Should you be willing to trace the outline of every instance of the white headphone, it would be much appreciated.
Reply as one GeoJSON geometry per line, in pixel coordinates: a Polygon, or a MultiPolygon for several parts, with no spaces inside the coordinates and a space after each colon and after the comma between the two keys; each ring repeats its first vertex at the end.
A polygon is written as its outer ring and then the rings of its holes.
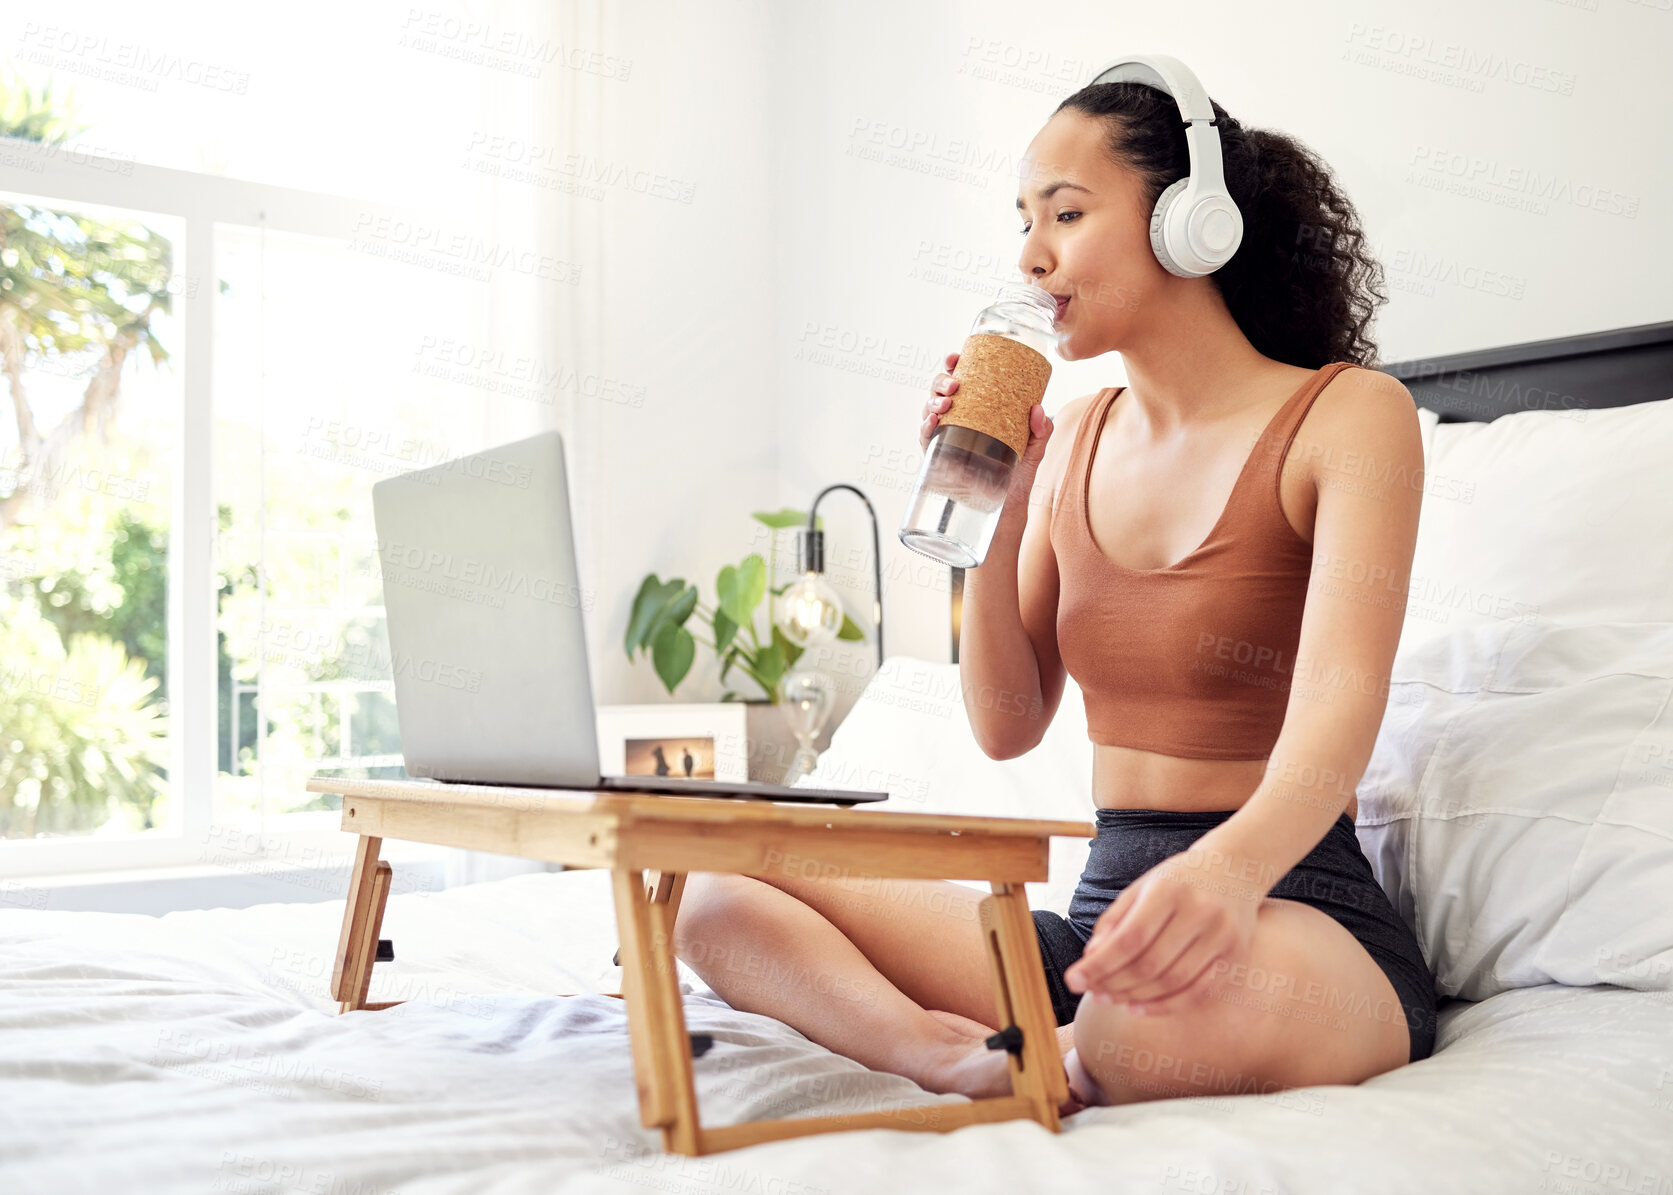
{"type": "Polygon", "coordinates": [[[1157,259],[1169,272],[1182,277],[1200,277],[1216,271],[1233,256],[1241,241],[1243,226],[1241,214],[1225,187],[1220,140],[1211,101],[1194,74],[1177,59],[1159,54],[1120,58],[1105,65],[1088,84],[1134,82],[1152,86],[1172,96],[1185,120],[1190,173],[1167,187],[1158,198],[1150,221],[1150,240],[1157,259]]]}

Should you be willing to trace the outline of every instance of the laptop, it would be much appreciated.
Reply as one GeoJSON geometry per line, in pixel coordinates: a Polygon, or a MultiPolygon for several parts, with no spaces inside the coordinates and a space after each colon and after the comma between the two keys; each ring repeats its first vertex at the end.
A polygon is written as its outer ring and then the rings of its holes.
{"type": "Polygon", "coordinates": [[[574,548],[563,438],[556,432],[545,433],[381,480],[371,487],[402,753],[408,776],[457,783],[850,805],[887,799],[889,793],[652,775],[602,776],[584,622],[598,603],[594,590],[580,582],[574,548]]]}

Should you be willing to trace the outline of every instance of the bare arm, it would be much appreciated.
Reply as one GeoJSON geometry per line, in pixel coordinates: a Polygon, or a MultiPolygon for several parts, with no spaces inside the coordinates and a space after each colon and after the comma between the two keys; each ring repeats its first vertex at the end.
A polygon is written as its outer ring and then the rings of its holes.
{"type": "Polygon", "coordinates": [[[1386,711],[1390,677],[1405,614],[1422,500],[1424,461],[1420,425],[1413,397],[1399,381],[1379,371],[1356,368],[1320,396],[1311,435],[1321,450],[1313,473],[1317,496],[1311,573],[1283,725],[1260,784],[1234,815],[1200,839],[1197,846],[1249,865],[1244,874],[1260,876],[1263,895],[1322,839],[1352,800],[1369,761],[1386,711]],[[1392,463],[1394,477],[1416,479],[1412,484],[1369,486],[1361,461],[1392,463]]]}

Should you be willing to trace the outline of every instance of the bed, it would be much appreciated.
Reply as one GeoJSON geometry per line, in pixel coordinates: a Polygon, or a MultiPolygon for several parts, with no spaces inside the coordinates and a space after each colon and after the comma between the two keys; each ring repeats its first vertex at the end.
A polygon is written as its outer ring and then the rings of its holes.
{"type": "MultiPolygon", "coordinates": [[[[140,916],[51,910],[15,886],[0,890],[0,1191],[609,1192],[717,1190],[792,1195],[845,1191],[1483,1192],[1673,1192],[1673,492],[1673,324],[1394,366],[1421,404],[1428,477],[1413,588],[1384,724],[1360,790],[1359,836],[1379,880],[1418,934],[1442,999],[1435,1054],[1361,1084],[1085,1109],[1056,1136],[1025,1120],[930,1134],[874,1130],[788,1140],[698,1159],[664,1154],[638,1121],[606,872],[572,870],[390,897],[383,930],[399,951],[375,970],[370,998],[402,1005],[338,1017],[326,990],[341,911],[336,901],[140,916]]],[[[887,789],[902,810],[1085,818],[1091,777],[1083,707],[1073,680],[1043,744],[1019,760],[990,761],[974,746],[955,664],[889,657],[808,779],[887,789]]],[[[776,1020],[733,1010],[681,963],[688,1023],[716,1044],[694,1063],[704,1123],[957,1102],[829,1052],[776,1020]]],[[[1028,886],[1031,905],[1064,911],[1088,846],[1055,841],[1050,882],[1028,886]]]]}

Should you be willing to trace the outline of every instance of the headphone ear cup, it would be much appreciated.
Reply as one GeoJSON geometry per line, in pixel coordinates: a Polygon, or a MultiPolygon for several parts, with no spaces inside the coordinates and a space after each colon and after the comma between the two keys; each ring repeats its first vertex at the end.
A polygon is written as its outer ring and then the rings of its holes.
{"type": "Polygon", "coordinates": [[[1186,187],[1190,180],[1188,176],[1172,183],[1159,195],[1152,214],[1150,224],[1150,239],[1154,253],[1161,265],[1171,273],[1184,277],[1194,276],[1181,268],[1167,247],[1167,229],[1169,213],[1178,197],[1186,187]]]}

